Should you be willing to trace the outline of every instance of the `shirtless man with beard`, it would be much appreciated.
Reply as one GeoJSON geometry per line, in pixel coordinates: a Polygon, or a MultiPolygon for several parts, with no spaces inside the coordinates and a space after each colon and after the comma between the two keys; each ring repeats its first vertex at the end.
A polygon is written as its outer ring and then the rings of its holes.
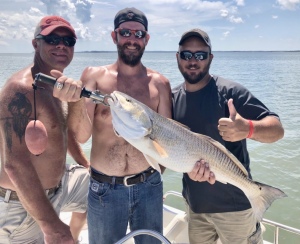
{"type": "MultiPolygon", "coordinates": [[[[109,94],[116,90],[123,92],[146,104],[155,111],[166,117],[171,118],[171,90],[169,80],[159,73],[144,66],[141,61],[142,56],[150,37],[148,33],[148,21],[143,12],[134,8],[125,8],[117,13],[114,20],[114,30],[111,34],[112,40],[117,45],[118,57],[115,63],[109,65],[97,67],[87,67],[83,72],[80,81],[75,82],[64,76],[59,77],[60,81],[65,80],[63,87],[58,93],[52,94],[63,101],[74,101],[70,103],[69,130],[74,132],[78,141],[84,143],[92,136],[90,185],[88,196],[88,219],[89,243],[114,243],[125,236],[128,223],[132,231],[140,229],[148,229],[162,233],[163,189],[161,174],[150,166],[141,152],[132,146],[122,138],[117,136],[114,131],[109,107],[102,104],[96,104],[90,99],[79,99],[82,85],[87,89],[93,91],[97,90],[102,94],[109,94]]],[[[195,168],[189,175],[193,180],[214,183],[215,178],[210,175],[209,169],[203,162],[196,164],[195,168]]],[[[160,243],[157,239],[148,235],[135,236],[135,243],[160,243]]]]}
{"type": "MultiPolygon", "coordinates": [[[[109,107],[102,104],[96,104],[90,99],[83,99],[73,104],[73,121],[74,128],[70,128],[75,132],[79,142],[84,143],[92,136],[90,186],[88,196],[88,217],[89,243],[114,243],[126,235],[127,225],[130,224],[131,230],[144,229],[150,229],[162,233],[162,212],[163,190],[161,176],[155,169],[151,168],[141,152],[136,149],[122,138],[116,136],[112,126],[112,122],[109,107]]],[[[117,45],[118,57],[115,63],[100,67],[87,67],[80,78],[84,86],[91,91],[98,90],[102,94],[109,94],[116,90],[121,91],[139,100],[164,116],[171,117],[171,89],[168,79],[157,72],[147,68],[142,64],[141,59],[150,37],[147,31],[148,24],[146,16],[140,11],[134,8],[126,8],[117,13],[114,20],[114,30],[111,34],[112,40],[117,45]]],[[[146,235],[136,237],[137,243],[159,243],[155,238],[146,235]]]]}

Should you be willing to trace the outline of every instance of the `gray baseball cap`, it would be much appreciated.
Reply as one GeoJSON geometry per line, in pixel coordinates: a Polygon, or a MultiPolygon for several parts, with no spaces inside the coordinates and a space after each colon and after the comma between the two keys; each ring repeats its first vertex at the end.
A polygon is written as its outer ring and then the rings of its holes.
{"type": "Polygon", "coordinates": [[[192,36],[199,37],[210,47],[211,50],[212,48],[212,47],[210,39],[207,33],[204,31],[200,29],[196,28],[195,28],[183,33],[179,42],[179,45],[182,45],[184,41],[188,38],[192,36]]]}

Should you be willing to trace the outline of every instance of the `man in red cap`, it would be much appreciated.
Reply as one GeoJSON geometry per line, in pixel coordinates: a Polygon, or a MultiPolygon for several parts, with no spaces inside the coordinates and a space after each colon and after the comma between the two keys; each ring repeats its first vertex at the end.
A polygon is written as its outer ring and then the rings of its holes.
{"type": "Polygon", "coordinates": [[[35,52],[34,63],[11,76],[7,81],[1,91],[0,96],[1,107],[0,112],[0,148],[1,160],[0,183],[0,243],[75,243],[86,218],[87,193],[89,177],[88,170],[80,165],[66,165],[66,155],[68,150],[77,163],[87,167],[89,164],[74,136],[67,129],[67,104],[53,97],[52,92],[60,87],[54,87],[44,84],[38,84],[38,89],[34,91],[32,87],[35,75],[40,72],[50,75],[52,69],[63,71],[70,63],[73,57],[76,40],[75,30],[66,20],[58,16],[45,16],[37,25],[32,42],[35,52]],[[25,143],[26,127],[29,121],[37,118],[44,125],[48,135],[46,148],[43,149],[43,153],[38,156],[31,154],[25,143]],[[73,212],[70,227],[62,222],[58,217],[60,210],[73,212]]]}

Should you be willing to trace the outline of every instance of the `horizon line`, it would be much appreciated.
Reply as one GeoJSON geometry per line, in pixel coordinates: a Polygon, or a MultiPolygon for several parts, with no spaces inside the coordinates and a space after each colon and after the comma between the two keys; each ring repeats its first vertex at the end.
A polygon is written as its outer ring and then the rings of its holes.
{"type": "MultiPolygon", "coordinates": [[[[217,51],[212,51],[212,53],[217,52],[300,52],[300,50],[215,50],[217,51]]],[[[112,51],[104,51],[96,50],[92,50],[90,51],[74,51],[74,53],[116,53],[117,51],[118,50],[112,51]]],[[[33,53],[35,52],[0,52],[0,54],[28,54],[33,53]]],[[[147,52],[151,53],[158,52],[178,52],[176,51],[171,51],[153,50],[145,50],[145,54],[147,52]]]]}

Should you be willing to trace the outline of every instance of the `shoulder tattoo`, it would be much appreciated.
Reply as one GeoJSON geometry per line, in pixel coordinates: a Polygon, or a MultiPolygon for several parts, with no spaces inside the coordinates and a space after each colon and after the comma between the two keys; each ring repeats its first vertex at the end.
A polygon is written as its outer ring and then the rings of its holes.
{"type": "Polygon", "coordinates": [[[32,113],[32,106],[29,100],[24,93],[17,92],[12,98],[8,104],[8,108],[7,106],[8,111],[11,115],[11,117],[2,118],[2,120],[5,120],[4,126],[6,142],[8,147],[11,152],[12,146],[12,133],[15,133],[19,139],[21,144],[23,138],[25,134],[26,127],[29,121],[31,113],[32,113]]]}

